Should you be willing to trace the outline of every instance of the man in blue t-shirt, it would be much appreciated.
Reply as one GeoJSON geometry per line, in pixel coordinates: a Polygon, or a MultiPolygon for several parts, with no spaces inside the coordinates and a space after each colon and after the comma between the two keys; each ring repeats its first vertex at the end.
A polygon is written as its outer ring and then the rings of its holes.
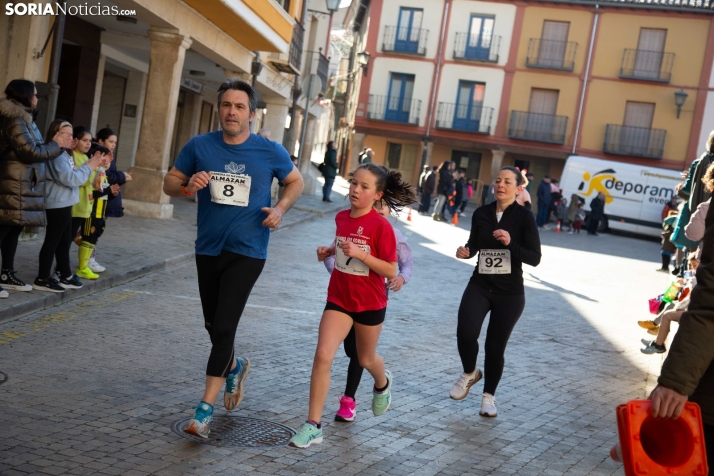
{"type": "Polygon", "coordinates": [[[250,367],[249,359],[236,356],[234,350],[235,332],[249,295],[263,268],[267,254],[270,228],[277,228],[281,223],[282,216],[291,208],[303,191],[303,179],[282,145],[250,132],[250,122],[255,118],[257,103],[255,92],[248,83],[238,80],[226,80],[218,90],[219,113],[222,130],[196,136],[183,147],[173,167],[164,178],[164,193],[174,197],[189,196],[198,193],[198,229],[195,249],[199,290],[205,323],[212,345],[207,367],[205,393],[185,432],[207,439],[215,401],[225,380],[224,403],[227,410],[234,410],[243,398],[244,382],[250,367]],[[274,177],[286,185],[279,202],[271,208],[271,186],[274,177]]]}

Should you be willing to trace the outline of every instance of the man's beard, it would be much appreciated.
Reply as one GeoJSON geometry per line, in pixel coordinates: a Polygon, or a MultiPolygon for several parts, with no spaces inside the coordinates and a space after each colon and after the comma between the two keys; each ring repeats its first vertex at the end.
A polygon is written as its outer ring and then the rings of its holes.
{"type": "Polygon", "coordinates": [[[246,129],[247,127],[248,126],[242,123],[238,123],[238,129],[237,131],[231,130],[229,130],[225,127],[223,127],[223,131],[226,135],[231,136],[238,136],[242,134],[246,129]]]}

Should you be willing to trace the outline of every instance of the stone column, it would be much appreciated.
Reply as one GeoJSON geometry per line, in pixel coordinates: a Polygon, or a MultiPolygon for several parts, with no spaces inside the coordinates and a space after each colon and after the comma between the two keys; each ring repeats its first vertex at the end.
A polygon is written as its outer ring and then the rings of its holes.
{"type": "Polygon", "coordinates": [[[301,161],[300,166],[300,171],[303,177],[304,183],[304,187],[303,194],[308,195],[315,195],[317,188],[317,176],[312,164],[311,158],[316,132],[317,118],[308,114],[308,122],[306,131],[304,144],[300,144],[301,161]]]}
{"type": "Polygon", "coordinates": [[[497,150],[492,150],[491,171],[491,183],[493,183],[499,172],[502,167],[503,161],[505,155],[505,151],[497,150]]]}
{"type": "Polygon", "coordinates": [[[179,34],[177,30],[153,27],[147,32],[151,40],[150,62],[140,136],[134,167],[129,170],[134,180],[126,184],[123,203],[127,213],[145,217],[165,219],[171,218],[173,210],[169,197],[163,193],[163,179],[167,171],[181,78],[186,49],[190,46],[191,40],[179,34]]]}
{"type": "Polygon", "coordinates": [[[94,99],[91,120],[90,129],[95,135],[98,130],[97,127],[98,118],[100,109],[104,75],[106,60],[106,55],[100,54],[97,72],[97,79],[95,84],[94,99]]]}
{"type": "Polygon", "coordinates": [[[0,53],[0,83],[3,89],[11,79],[27,79],[33,81],[46,81],[43,72],[46,60],[51,53],[51,41],[48,46],[44,57],[38,57],[49,32],[50,22],[50,16],[30,15],[26,16],[14,15],[6,15],[0,15],[0,53]]]}
{"type": "Polygon", "coordinates": [[[285,125],[287,116],[288,116],[290,104],[288,100],[272,102],[272,98],[270,102],[266,101],[267,107],[267,113],[264,117],[263,124],[263,128],[270,130],[272,140],[282,145],[285,133],[285,125]]]}

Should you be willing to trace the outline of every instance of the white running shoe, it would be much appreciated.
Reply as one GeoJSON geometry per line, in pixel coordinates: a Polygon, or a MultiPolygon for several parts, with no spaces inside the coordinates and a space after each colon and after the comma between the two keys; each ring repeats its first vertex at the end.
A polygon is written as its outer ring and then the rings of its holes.
{"type": "Polygon", "coordinates": [[[460,400],[464,398],[468,395],[470,388],[482,378],[482,373],[478,368],[471,374],[462,373],[461,375],[450,391],[450,397],[455,400],[460,400]]]}
{"type": "Polygon", "coordinates": [[[5,290],[1,288],[0,289],[0,298],[4,299],[9,297],[9,293],[5,290]]]}
{"type": "Polygon", "coordinates": [[[497,415],[496,401],[495,396],[488,393],[483,393],[482,398],[482,402],[481,409],[479,413],[481,416],[492,417],[496,417],[497,415]]]}
{"type": "Polygon", "coordinates": [[[97,273],[101,273],[103,272],[107,269],[95,261],[94,257],[90,258],[88,266],[92,272],[97,273]]]}

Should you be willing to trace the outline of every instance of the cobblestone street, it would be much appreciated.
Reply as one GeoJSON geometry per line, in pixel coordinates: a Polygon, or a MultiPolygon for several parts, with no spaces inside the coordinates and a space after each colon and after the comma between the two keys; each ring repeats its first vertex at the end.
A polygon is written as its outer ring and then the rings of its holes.
{"type": "MultiPolygon", "coordinates": [[[[224,474],[507,475],[623,475],[621,466],[611,461],[608,452],[617,439],[615,405],[647,396],[654,384],[663,357],[641,355],[639,339],[646,336],[635,320],[647,318],[647,300],[666,290],[668,276],[654,272],[659,258],[659,243],[609,235],[597,237],[542,232],[543,260],[538,268],[525,267],[527,305],[507,347],[505,372],[497,393],[499,416],[493,420],[479,417],[481,382],[462,402],[449,399],[449,389],[462,371],[455,340],[457,308],[476,261],[456,261],[453,251],[467,240],[470,216],[458,228],[414,214],[412,222],[398,222],[414,253],[414,276],[400,293],[392,293],[379,349],[395,379],[393,404],[385,415],[375,418],[370,411],[372,381],[367,372],[357,395],[357,417],[354,423],[332,422],[344,384],[348,361],[340,349],[333,367],[333,382],[323,418],[325,441],[306,450],[287,448],[229,448],[196,444],[171,432],[172,422],[190,416],[203,391],[205,365],[210,346],[203,324],[193,261],[88,296],[0,324],[0,370],[9,376],[0,387],[0,474],[111,474],[134,475],[224,474]]],[[[297,429],[306,417],[310,371],[329,275],[315,257],[315,247],[333,240],[334,214],[272,234],[268,261],[239,325],[236,352],[252,360],[244,400],[236,412],[239,416],[265,419],[297,429]]],[[[215,415],[225,415],[221,398],[215,415]]],[[[190,241],[175,244],[183,250],[190,241]]]]}

